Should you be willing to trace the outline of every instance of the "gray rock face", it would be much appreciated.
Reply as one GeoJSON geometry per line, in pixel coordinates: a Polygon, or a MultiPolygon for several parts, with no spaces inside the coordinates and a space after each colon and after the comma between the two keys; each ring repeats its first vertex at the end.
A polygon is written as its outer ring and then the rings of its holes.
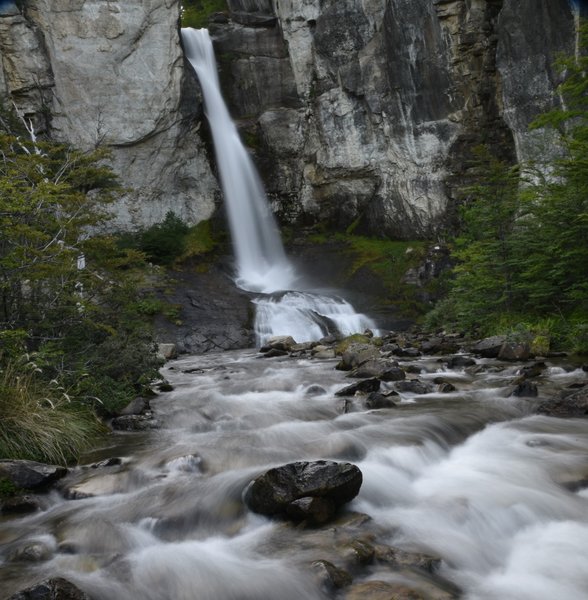
{"type": "Polygon", "coordinates": [[[16,487],[31,490],[46,488],[53,483],[67,474],[67,469],[63,467],[26,460],[0,460],[0,478],[5,478],[12,482],[16,487]]]}
{"type": "Polygon", "coordinates": [[[558,101],[553,91],[557,81],[549,66],[558,50],[569,50],[574,39],[573,9],[568,0],[539,1],[484,0],[474,3],[450,0],[286,0],[278,2],[230,0],[232,24],[214,26],[213,31],[221,61],[225,93],[260,166],[276,210],[288,221],[327,223],[338,229],[354,225],[357,231],[401,237],[430,236],[448,221],[467,181],[472,149],[483,141],[508,160],[530,158],[530,146],[538,134],[527,133],[528,123],[541,111],[558,101]]]}
{"type": "Polygon", "coordinates": [[[133,188],[113,206],[115,228],[130,229],[162,221],[169,209],[191,223],[209,218],[213,211],[217,187],[198,130],[201,115],[196,90],[191,77],[187,78],[178,33],[179,0],[156,0],[116,2],[64,0],[31,0],[26,2],[23,14],[0,16],[0,46],[3,76],[0,87],[34,123],[37,131],[86,150],[102,144],[112,150],[112,164],[124,187],[133,188]]]}

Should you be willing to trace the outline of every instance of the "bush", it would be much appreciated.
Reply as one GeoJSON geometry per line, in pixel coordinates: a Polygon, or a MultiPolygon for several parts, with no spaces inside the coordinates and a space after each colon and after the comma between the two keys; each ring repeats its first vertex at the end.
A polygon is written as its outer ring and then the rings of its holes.
{"type": "Polygon", "coordinates": [[[227,10],[227,5],[226,0],[184,0],[182,7],[182,14],[181,19],[183,27],[203,28],[207,26],[209,17],[216,12],[221,12],[227,10]]]}

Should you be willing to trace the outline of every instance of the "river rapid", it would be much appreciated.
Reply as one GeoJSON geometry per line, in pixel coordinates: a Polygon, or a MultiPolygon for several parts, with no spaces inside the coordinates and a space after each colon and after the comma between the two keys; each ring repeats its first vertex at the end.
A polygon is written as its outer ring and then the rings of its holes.
{"type": "MultiPolygon", "coordinates": [[[[585,419],[560,419],[532,414],[537,402],[565,386],[586,382],[586,372],[550,362],[539,382],[540,399],[508,397],[509,385],[520,366],[479,359],[484,368],[448,370],[438,357],[412,359],[401,366],[421,369],[420,380],[431,382],[441,375],[456,386],[454,393],[400,394],[397,408],[367,410],[361,398],[341,399],[334,393],[351,382],[332,360],[284,357],[267,359],[250,350],[187,357],[168,363],[162,372],[175,388],[151,401],[160,428],[149,432],[112,434],[108,446],[95,451],[44,499],[44,509],[26,517],[0,519],[0,597],[4,598],[46,577],[64,576],[97,600],[282,600],[354,598],[354,587],[370,581],[406,584],[426,598],[462,597],[471,600],[586,600],[588,594],[588,427],[585,419]],[[247,511],[241,497],[250,480],[270,467],[293,461],[327,459],[354,462],[365,477],[360,493],[337,520],[314,530],[273,521],[247,511]],[[441,558],[434,575],[384,560],[391,547],[441,558]],[[324,559],[354,575],[353,584],[339,590],[323,585],[312,562],[324,559]],[[35,561],[23,559],[26,546],[41,549],[35,561]],[[361,545],[372,547],[362,559],[361,545]],[[116,456],[121,461],[102,462],[116,456]]],[[[362,598],[393,598],[363,593],[362,598]]]]}

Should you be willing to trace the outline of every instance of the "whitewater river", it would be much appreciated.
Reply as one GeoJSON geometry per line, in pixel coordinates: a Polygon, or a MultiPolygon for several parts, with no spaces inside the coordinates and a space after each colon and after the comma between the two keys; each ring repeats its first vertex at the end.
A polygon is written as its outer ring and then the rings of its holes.
{"type": "MultiPolygon", "coordinates": [[[[122,458],[122,464],[79,468],[63,483],[64,492],[52,491],[43,510],[30,516],[0,520],[0,598],[46,577],[63,575],[98,600],[294,600],[350,597],[352,587],[367,581],[404,582],[428,598],[462,597],[479,600],[585,600],[588,596],[588,421],[532,415],[536,399],[505,397],[517,366],[494,368],[488,360],[483,374],[444,370],[437,357],[414,361],[425,381],[444,375],[458,387],[452,394],[401,395],[398,408],[367,411],[359,397],[346,401],[333,393],[350,382],[332,361],[284,358],[260,359],[254,350],[185,358],[169,363],[163,374],[176,388],[152,401],[161,428],[147,433],[113,433],[108,446],[87,457],[87,464],[112,457],[122,458]],[[359,495],[335,523],[313,530],[274,522],[247,511],[240,498],[249,481],[269,467],[297,460],[322,458],[349,461],[359,465],[365,478],[359,495]],[[397,567],[381,558],[387,545],[442,558],[436,574],[427,578],[418,569],[397,567]],[[322,586],[312,562],[326,559],[354,575],[353,585],[336,592],[322,586]],[[18,549],[32,544],[43,550],[37,562],[18,559],[18,549]],[[358,559],[358,541],[379,548],[376,558],[358,559]]],[[[586,374],[551,365],[539,384],[543,397],[554,387],[585,381],[586,374]]]]}

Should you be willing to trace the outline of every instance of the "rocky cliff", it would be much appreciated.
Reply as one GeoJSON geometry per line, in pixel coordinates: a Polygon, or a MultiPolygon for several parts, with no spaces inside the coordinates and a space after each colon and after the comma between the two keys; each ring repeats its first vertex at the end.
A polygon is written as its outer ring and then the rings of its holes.
{"type": "Polygon", "coordinates": [[[0,95],[7,97],[34,123],[36,131],[85,149],[104,144],[112,150],[114,169],[121,175],[122,183],[133,190],[124,196],[114,207],[117,227],[133,228],[161,221],[169,209],[190,222],[197,222],[212,215],[218,188],[198,131],[201,118],[196,85],[186,71],[179,40],[180,0],[26,0],[19,10],[14,3],[3,3],[0,15],[0,95]]]}
{"type": "Polygon", "coordinates": [[[545,150],[545,135],[526,131],[535,115],[559,101],[553,92],[558,78],[551,65],[558,51],[573,51],[575,40],[574,8],[567,0],[228,0],[231,18],[228,23],[212,24],[226,95],[263,172],[276,208],[286,219],[326,223],[334,227],[404,238],[413,236],[432,237],[447,222],[467,180],[472,147],[485,142],[507,160],[525,159],[545,150]]]}
{"type": "MultiPolygon", "coordinates": [[[[260,168],[275,209],[283,220],[304,224],[322,223],[331,227],[402,238],[433,237],[449,220],[466,183],[472,148],[482,142],[490,145],[508,161],[542,155],[554,142],[542,132],[527,132],[533,116],[559,102],[554,90],[558,78],[551,65],[558,51],[574,51],[576,12],[569,0],[227,0],[229,18],[218,16],[211,22],[225,94],[260,168]]],[[[35,124],[36,130],[87,149],[103,143],[113,150],[113,164],[126,186],[133,189],[116,206],[117,225],[128,229],[160,221],[170,208],[191,223],[210,217],[219,194],[199,128],[202,122],[197,82],[183,60],[178,32],[180,0],[27,0],[0,4],[0,94],[9,97],[35,124]]]]}

